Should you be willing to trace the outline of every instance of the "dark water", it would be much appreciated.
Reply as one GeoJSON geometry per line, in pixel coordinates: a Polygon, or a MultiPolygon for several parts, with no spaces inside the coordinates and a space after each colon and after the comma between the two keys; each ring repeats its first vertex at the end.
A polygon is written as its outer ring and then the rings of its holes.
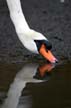
{"type": "Polygon", "coordinates": [[[71,62],[67,62],[62,62],[56,65],[47,63],[38,63],[32,62],[34,63],[15,64],[0,64],[0,108],[54,108],[52,107],[59,108],[71,108],[71,62]]]}

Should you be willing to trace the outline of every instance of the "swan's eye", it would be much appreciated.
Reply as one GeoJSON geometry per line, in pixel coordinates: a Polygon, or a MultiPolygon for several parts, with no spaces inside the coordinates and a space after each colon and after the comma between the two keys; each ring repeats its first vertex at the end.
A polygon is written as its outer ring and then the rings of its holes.
{"type": "Polygon", "coordinates": [[[48,41],[46,41],[44,42],[47,50],[51,50],[52,48],[52,44],[48,41]]]}
{"type": "Polygon", "coordinates": [[[39,51],[42,45],[43,43],[48,51],[49,50],[52,48],[52,44],[47,40],[34,40],[38,49],[38,51],[39,51]]]}

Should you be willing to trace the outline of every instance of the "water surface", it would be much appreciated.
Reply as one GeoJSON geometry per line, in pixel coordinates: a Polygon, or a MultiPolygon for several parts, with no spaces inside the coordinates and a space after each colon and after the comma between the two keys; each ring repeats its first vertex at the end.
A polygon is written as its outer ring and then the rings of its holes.
{"type": "Polygon", "coordinates": [[[39,63],[31,62],[33,63],[15,64],[0,64],[0,108],[54,108],[52,107],[59,108],[71,108],[71,62],[67,62],[62,62],[56,65],[48,63],[39,63]]]}

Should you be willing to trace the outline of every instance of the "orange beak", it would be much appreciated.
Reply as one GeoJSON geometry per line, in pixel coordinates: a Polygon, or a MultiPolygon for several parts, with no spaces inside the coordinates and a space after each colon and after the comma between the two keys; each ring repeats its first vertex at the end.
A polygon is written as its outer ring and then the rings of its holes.
{"type": "Polygon", "coordinates": [[[39,53],[47,60],[52,63],[56,63],[58,61],[51,52],[50,50],[46,51],[46,46],[43,44],[42,44],[39,50],[39,53]]]}

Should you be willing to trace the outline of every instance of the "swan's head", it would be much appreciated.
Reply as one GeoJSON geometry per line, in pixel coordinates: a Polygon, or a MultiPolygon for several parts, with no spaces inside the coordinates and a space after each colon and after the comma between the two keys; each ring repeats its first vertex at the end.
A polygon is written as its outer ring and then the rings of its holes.
{"type": "Polygon", "coordinates": [[[57,60],[53,55],[51,51],[52,48],[52,44],[47,40],[42,40],[44,39],[40,40],[35,40],[35,42],[37,46],[39,54],[40,54],[46,59],[50,62],[52,63],[56,63],[57,61],[57,60]]]}
{"type": "Polygon", "coordinates": [[[57,61],[57,60],[53,55],[51,52],[52,44],[48,41],[44,35],[40,33],[33,30],[30,30],[27,35],[26,38],[26,42],[25,40],[27,49],[29,49],[31,51],[37,53],[38,51],[40,55],[41,55],[47,60],[52,63],[56,63],[57,61]]]}

